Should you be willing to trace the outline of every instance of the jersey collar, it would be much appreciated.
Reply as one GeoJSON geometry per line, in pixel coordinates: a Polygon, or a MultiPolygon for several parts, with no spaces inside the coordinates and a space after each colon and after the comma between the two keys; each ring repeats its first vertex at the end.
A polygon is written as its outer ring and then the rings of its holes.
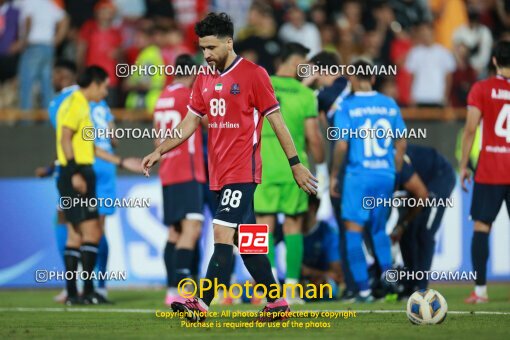
{"type": "Polygon", "coordinates": [[[243,58],[239,55],[237,55],[233,62],[222,72],[221,73],[218,69],[218,72],[220,76],[221,77],[225,75],[231,71],[239,64],[242,59],[243,58]]]}
{"type": "Polygon", "coordinates": [[[353,93],[357,96],[373,96],[377,94],[377,91],[356,91],[353,93]]]}
{"type": "Polygon", "coordinates": [[[510,82],[510,78],[507,78],[501,75],[496,75],[496,78],[503,80],[507,80],[505,81],[510,82]]]}

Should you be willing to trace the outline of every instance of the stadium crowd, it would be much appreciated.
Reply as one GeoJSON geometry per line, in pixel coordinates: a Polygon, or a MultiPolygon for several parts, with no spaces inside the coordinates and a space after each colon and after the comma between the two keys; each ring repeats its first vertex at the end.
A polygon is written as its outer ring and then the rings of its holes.
{"type": "Polygon", "coordinates": [[[240,55],[264,67],[271,76],[280,62],[278,58],[283,43],[297,41],[310,49],[309,58],[322,50],[338,53],[341,63],[346,64],[361,56],[376,64],[398,65],[397,75],[380,78],[375,88],[396,99],[400,106],[464,107],[470,84],[490,73],[490,57],[494,41],[510,38],[510,2],[506,0],[299,0],[245,0],[239,1],[217,0],[87,0],[81,1],[59,0],[0,0],[0,108],[20,108],[26,111],[36,108],[47,108],[52,97],[51,71],[56,60],[64,59],[76,62],[80,71],[90,65],[98,65],[106,69],[110,78],[110,87],[107,102],[111,107],[144,108],[150,113],[165,84],[171,83],[173,77],[164,75],[119,77],[115,74],[115,66],[120,63],[147,65],[162,64],[173,65],[178,54],[189,53],[200,58],[193,29],[194,24],[210,11],[230,13],[234,20],[236,50],[240,55]]]}

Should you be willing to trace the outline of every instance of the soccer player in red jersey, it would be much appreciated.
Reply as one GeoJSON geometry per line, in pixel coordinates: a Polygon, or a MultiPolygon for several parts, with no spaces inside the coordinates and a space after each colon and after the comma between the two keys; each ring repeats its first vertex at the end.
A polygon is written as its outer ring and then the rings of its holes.
{"type": "Polygon", "coordinates": [[[497,75],[488,79],[480,81],[474,84],[468,96],[468,113],[463,137],[462,152],[462,157],[460,165],[460,173],[463,189],[467,191],[465,180],[471,181],[467,165],[477,127],[483,119],[482,132],[482,142],[477,169],[474,178],[474,185],[473,196],[470,214],[475,223],[471,251],[473,268],[477,274],[474,292],[466,299],[466,303],[479,303],[488,302],[488,298],[486,286],[486,271],[489,252],[489,234],[491,226],[497,215],[504,200],[510,215],[510,42],[501,41],[496,45],[494,56],[492,60],[497,70],[497,75]]]}
{"type": "MultiPolygon", "coordinates": [[[[162,155],[177,147],[193,133],[200,123],[200,119],[207,115],[209,119],[208,128],[208,145],[210,186],[211,190],[216,191],[220,202],[213,218],[215,245],[205,279],[222,284],[228,285],[233,257],[234,236],[238,225],[244,223],[255,223],[253,199],[257,184],[261,182],[261,171],[260,140],[263,118],[266,117],[276,134],[289,161],[295,181],[308,194],[316,194],[317,181],[306,167],[300,163],[293,141],[279,111],[279,107],[268,74],[263,68],[237,56],[233,49],[233,23],[227,14],[209,13],[206,18],[196,24],[195,31],[199,38],[199,44],[209,65],[216,67],[216,72],[207,75],[199,74],[194,84],[188,107],[189,111],[186,117],[176,128],[182,130],[182,138],[169,138],[143,159],[142,163],[146,176],[153,165],[161,159],[162,155]]],[[[256,282],[265,286],[267,291],[274,290],[275,282],[267,256],[263,254],[243,254],[242,259],[247,269],[256,282]]],[[[206,290],[201,298],[196,297],[189,299],[181,297],[170,305],[174,311],[195,312],[200,313],[185,313],[188,320],[196,322],[204,319],[203,313],[207,311],[215,293],[213,290],[206,290]]],[[[268,303],[264,310],[266,316],[275,311],[274,318],[260,318],[264,321],[273,321],[282,318],[281,313],[290,310],[284,298],[267,295],[268,303]]]]}
{"type": "MultiPolygon", "coordinates": [[[[199,126],[189,139],[176,148],[162,156],[159,173],[163,189],[163,200],[164,222],[169,228],[168,238],[164,252],[164,260],[167,273],[167,284],[168,288],[165,302],[169,307],[178,295],[177,285],[182,279],[190,277],[192,264],[194,258],[196,245],[201,233],[202,223],[204,219],[203,212],[203,185],[205,181],[205,168],[203,156],[201,127],[199,126]]],[[[185,117],[195,75],[185,73],[174,76],[174,82],[165,88],[156,103],[154,114],[154,126],[161,132],[170,133],[178,131],[173,130],[185,117]]],[[[184,54],[177,57],[175,64],[176,69],[185,70],[192,70],[197,66],[190,55],[184,54]]],[[[164,140],[157,139],[155,143],[157,148],[164,140]]]]}

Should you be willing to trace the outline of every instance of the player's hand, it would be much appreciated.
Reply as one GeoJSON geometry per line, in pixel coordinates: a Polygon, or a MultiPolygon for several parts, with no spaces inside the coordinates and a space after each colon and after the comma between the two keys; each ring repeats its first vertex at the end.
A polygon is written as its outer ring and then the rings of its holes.
{"type": "Polygon", "coordinates": [[[148,155],[143,158],[142,162],[142,166],[143,172],[146,177],[149,177],[150,168],[156,164],[160,159],[161,157],[161,153],[160,155],[159,151],[155,150],[155,151],[148,155]]]}
{"type": "Polygon", "coordinates": [[[309,170],[300,163],[291,167],[293,174],[295,180],[299,187],[307,193],[310,194],[316,195],[318,186],[317,183],[317,179],[313,176],[309,170]]]}
{"type": "Polygon", "coordinates": [[[142,164],[142,160],[141,158],[133,157],[129,157],[122,160],[122,168],[135,173],[142,173],[143,171],[141,164],[142,164]]]}
{"type": "Polygon", "coordinates": [[[400,242],[400,241],[405,230],[403,226],[397,224],[394,228],[391,234],[390,233],[390,238],[393,244],[400,242]]]}
{"type": "Polygon", "coordinates": [[[460,168],[460,177],[462,189],[466,192],[468,191],[468,189],[465,183],[466,179],[468,183],[471,184],[471,171],[466,167],[462,167],[464,168],[460,168]]]}
{"type": "Polygon", "coordinates": [[[331,196],[336,198],[340,198],[341,195],[340,194],[338,191],[338,180],[336,177],[332,177],[331,179],[330,177],[330,186],[329,184],[330,194],[331,196]]]}
{"type": "Polygon", "coordinates": [[[36,177],[42,178],[47,177],[49,176],[48,169],[47,167],[38,167],[35,169],[35,173],[36,177]]]}
{"type": "Polygon", "coordinates": [[[78,192],[81,194],[85,194],[87,191],[87,184],[83,176],[79,173],[75,173],[71,178],[73,188],[78,192]]]}

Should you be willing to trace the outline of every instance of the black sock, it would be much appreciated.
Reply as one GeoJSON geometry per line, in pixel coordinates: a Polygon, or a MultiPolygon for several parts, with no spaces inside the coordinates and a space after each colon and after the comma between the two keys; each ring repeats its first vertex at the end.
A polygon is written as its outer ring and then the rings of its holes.
{"type": "Polygon", "coordinates": [[[94,292],[94,286],[92,278],[92,273],[94,270],[96,263],[97,256],[98,250],[98,244],[90,243],[83,243],[80,249],[81,251],[82,264],[83,268],[83,272],[87,273],[84,278],[88,278],[84,282],[84,294],[85,296],[94,292]]]}
{"type": "MultiPolygon", "coordinates": [[[[214,246],[214,251],[210,261],[208,267],[206,275],[206,279],[210,280],[213,285],[214,283],[214,279],[217,278],[218,285],[223,283],[227,288],[230,281],[230,277],[231,273],[230,271],[233,258],[233,245],[228,244],[216,243],[214,246]]],[[[206,290],[202,299],[208,306],[213,299],[216,292],[212,290],[206,290]]]]}
{"type": "Polygon", "coordinates": [[[190,268],[192,263],[194,254],[194,250],[186,249],[179,249],[181,248],[175,250],[174,261],[174,269],[175,267],[174,275],[172,283],[172,287],[177,287],[180,281],[191,276],[191,272],[190,268]]]}
{"type": "Polygon", "coordinates": [[[199,275],[200,259],[201,254],[200,249],[200,241],[197,241],[193,252],[193,259],[191,265],[191,276],[195,278],[198,278],[199,275]]]}
{"type": "Polygon", "coordinates": [[[175,275],[174,258],[175,243],[173,243],[167,242],[164,251],[164,261],[166,269],[167,275],[167,285],[168,287],[172,287],[172,283],[174,275],[175,275]]]}
{"type": "Polygon", "coordinates": [[[77,297],[78,293],[77,294],[76,277],[75,273],[77,270],[80,257],[80,251],[78,248],[66,247],[64,253],[64,258],[65,270],[68,272],[72,272],[73,274],[71,279],[66,279],[66,288],[68,297],[77,297]]]}
{"type": "Polygon", "coordinates": [[[245,266],[250,274],[253,278],[257,284],[261,284],[265,286],[268,293],[266,297],[268,302],[273,302],[277,299],[273,297],[268,296],[274,294],[269,294],[273,286],[270,285],[276,284],[273,274],[271,270],[271,266],[269,260],[267,256],[263,254],[243,254],[241,256],[243,260],[245,266]]]}
{"type": "Polygon", "coordinates": [[[475,231],[473,235],[471,249],[472,264],[474,269],[476,273],[476,278],[475,283],[480,286],[482,285],[486,285],[486,277],[487,263],[489,255],[489,245],[488,241],[489,235],[488,233],[475,231]]]}

